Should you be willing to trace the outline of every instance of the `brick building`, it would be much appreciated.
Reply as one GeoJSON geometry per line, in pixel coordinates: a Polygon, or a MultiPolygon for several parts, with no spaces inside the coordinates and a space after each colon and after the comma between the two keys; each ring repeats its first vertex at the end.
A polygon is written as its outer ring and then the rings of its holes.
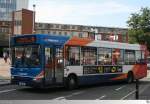
{"type": "Polygon", "coordinates": [[[105,27],[92,26],[78,25],[62,24],[46,23],[36,23],[35,25],[35,29],[36,33],[45,34],[54,34],[68,36],[73,37],[71,36],[83,37],[90,38],[94,39],[96,37],[93,35],[97,35],[98,37],[98,39],[108,41],[126,42],[128,42],[128,39],[127,28],[121,28],[105,27]]]}

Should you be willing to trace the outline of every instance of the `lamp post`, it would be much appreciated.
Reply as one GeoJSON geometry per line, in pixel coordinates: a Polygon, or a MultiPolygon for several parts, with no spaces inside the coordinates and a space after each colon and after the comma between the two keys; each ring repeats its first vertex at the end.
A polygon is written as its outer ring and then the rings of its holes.
{"type": "Polygon", "coordinates": [[[33,32],[34,35],[35,31],[35,10],[36,6],[37,5],[33,4],[33,28],[32,26],[33,30],[32,32],[33,32]]]}
{"type": "Polygon", "coordinates": [[[9,34],[8,39],[9,37],[9,63],[10,65],[12,60],[11,53],[11,45],[10,47],[11,43],[11,34],[9,32],[8,36],[9,34]]]}
{"type": "Polygon", "coordinates": [[[9,36],[9,58],[10,56],[10,34],[8,34],[9,36]]]}

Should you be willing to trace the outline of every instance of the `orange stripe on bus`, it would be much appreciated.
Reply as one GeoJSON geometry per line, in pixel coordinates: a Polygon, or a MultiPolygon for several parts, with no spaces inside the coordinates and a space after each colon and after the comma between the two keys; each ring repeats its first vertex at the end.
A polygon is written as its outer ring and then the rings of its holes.
{"type": "Polygon", "coordinates": [[[123,74],[121,75],[120,75],[117,77],[110,79],[113,80],[117,80],[126,79],[127,78],[127,74],[123,74]]]}
{"type": "Polygon", "coordinates": [[[65,44],[68,45],[72,45],[81,46],[85,46],[89,43],[93,41],[93,40],[87,38],[83,38],[73,37],[65,44]]]}

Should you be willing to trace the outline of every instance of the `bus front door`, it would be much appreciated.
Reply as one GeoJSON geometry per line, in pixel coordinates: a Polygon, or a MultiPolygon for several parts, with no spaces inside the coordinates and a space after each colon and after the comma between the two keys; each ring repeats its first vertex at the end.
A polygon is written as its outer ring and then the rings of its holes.
{"type": "Polygon", "coordinates": [[[51,84],[60,83],[62,84],[63,80],[64,72],[63,68],[64,70],[64,66],[63,53],[63,49],[59,48],[54,48],[46,47],[45,50],[45,84],[47,85],[51,84]]]}
{"type": "Polygon", "coordinates": [[[56,49],[55,53],[56,51],[55,56],[55,75],[56,83],[62,83],[63,82],[64,72],[64,66],[63,53],[63,49],[59,48],[56,48],[56,49]]]}

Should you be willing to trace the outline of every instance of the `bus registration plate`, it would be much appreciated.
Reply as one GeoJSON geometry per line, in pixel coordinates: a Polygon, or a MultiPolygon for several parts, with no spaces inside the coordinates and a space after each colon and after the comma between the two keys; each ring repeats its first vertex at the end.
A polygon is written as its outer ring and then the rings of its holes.
{"type": "Polygon", "coordinates": [[[27,84],[23,82],[19,82],[20,87],[21,86],[25,86],[27,84]]]}

